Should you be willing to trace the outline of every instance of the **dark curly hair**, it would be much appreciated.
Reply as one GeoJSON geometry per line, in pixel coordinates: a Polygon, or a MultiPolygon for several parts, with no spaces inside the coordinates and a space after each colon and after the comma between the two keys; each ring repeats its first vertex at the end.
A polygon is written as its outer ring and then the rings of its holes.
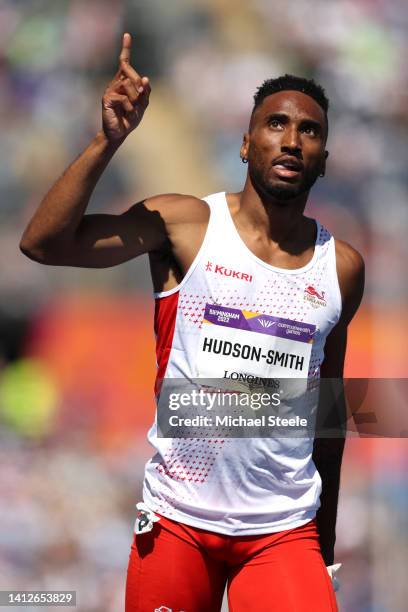
{"type": "Polygon", "coordinates": [[[329,106],[329,101],[323,88],[312,79],[308,79],[288,74],[282,76],[265,80],[257,90],[254,96],[254,106],[252,110],[251,116],[251,120],[256,110],[267,96],[282,91],[299,91],[313,98],[325,113],[326,123],[326,129],[328,125],[327,115],[329,106]]]}

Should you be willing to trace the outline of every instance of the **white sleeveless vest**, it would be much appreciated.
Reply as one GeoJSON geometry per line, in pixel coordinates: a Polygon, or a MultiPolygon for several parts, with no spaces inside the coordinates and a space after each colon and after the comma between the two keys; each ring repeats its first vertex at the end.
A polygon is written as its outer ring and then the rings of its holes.
{"type": "MultiPolygon", "coordinates": [[[[254,376],[319,377],[326,337],[339,319],[341,311],[341,296],[337,277],[334,238],[317,220],[317,236],[313,258],[300,269],[282,269],[269,265],[254,255],[241,239],[230,214],[225,191],[202,198],[210,205],[210,219],[203,243],[194,261],[180,284],[172,290],[156,293],[155,325],[158,378],[234,377],[234,373],[245,371],[254,376]],[[267,350],[276,338],[269,335],[268,326],[278,325],[284,343],[288,333],[298,334],[299,355],[289,359],[277,350],[267,350]],[[313,343],[301,341],[314,329],[313,343]],[[252,337],[259,339],[259,353],[253,346],[252,337]]],[[[146,465],[143,492],[144,501],[149,508],[171,519],[196,527],[228,535],[256,535],[295,528],[313,519],[320,505],[321,479],[312,460],[313,438],[227,438],[223,439],[183,438],[158,438],[156,420],[147,436],[156,452],[146,465]]]]}

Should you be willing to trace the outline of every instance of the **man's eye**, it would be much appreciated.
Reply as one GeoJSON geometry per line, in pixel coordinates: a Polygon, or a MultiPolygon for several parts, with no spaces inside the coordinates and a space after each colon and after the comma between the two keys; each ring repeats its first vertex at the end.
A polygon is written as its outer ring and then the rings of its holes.
{"type": "Polygon", "coordinates": [[[304,127],[303,130],[306,134],[314,136],[316,135],[316,130],[315,128],[311,126],[306,126],[308,127],[304,127]]]}
{"type": "Polygon", "coordinates": [[[281,126],[281,122],[277,119],[270,119],[269,122],[268,122],[271,127],[276,128],[281,126]]]}

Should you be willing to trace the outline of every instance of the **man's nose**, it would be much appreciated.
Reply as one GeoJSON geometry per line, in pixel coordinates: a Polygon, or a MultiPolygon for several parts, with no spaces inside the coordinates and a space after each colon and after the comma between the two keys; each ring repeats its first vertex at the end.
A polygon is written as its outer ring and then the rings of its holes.
{"type": "Polygon", "coordinates": [[[282,151],[288,151],[300,153],[301,151],[301,143],[299,131],[297,130],[296,126],[287,126],[284,132],[281,144],[282,151]]]}

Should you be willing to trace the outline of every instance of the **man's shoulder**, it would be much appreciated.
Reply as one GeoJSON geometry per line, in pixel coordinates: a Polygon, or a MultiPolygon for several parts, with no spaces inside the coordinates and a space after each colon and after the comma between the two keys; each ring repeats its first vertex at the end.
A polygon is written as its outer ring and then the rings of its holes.
{"type": "Polygon", "coordinates": [[[361,253],[345,241],[335,240],[337,272],[342,298],[343,307],[342,312],[342,319],[347,324],[351,321],[361,301],[364,290],[365,264],[361,253]]]}
{"type": "Polygon", "coordinates": [[[342,240],[336,239],[335,244],[336,256],[338,271],[348,275],[349,274],[354,275],[364,270],[364,260],[360,252],[347,242],[342,240]]]}
{"type": "Polygon", "coordinates": [[[200,223],[208,220],[209,214],[209,206],[204,200],[192,195],[176,193],[168,193],[154,196],[147,198],[143,201],[145,207],[151,211],[159,212],[165,219],[167,224],[180,223],[200,223]]]}

